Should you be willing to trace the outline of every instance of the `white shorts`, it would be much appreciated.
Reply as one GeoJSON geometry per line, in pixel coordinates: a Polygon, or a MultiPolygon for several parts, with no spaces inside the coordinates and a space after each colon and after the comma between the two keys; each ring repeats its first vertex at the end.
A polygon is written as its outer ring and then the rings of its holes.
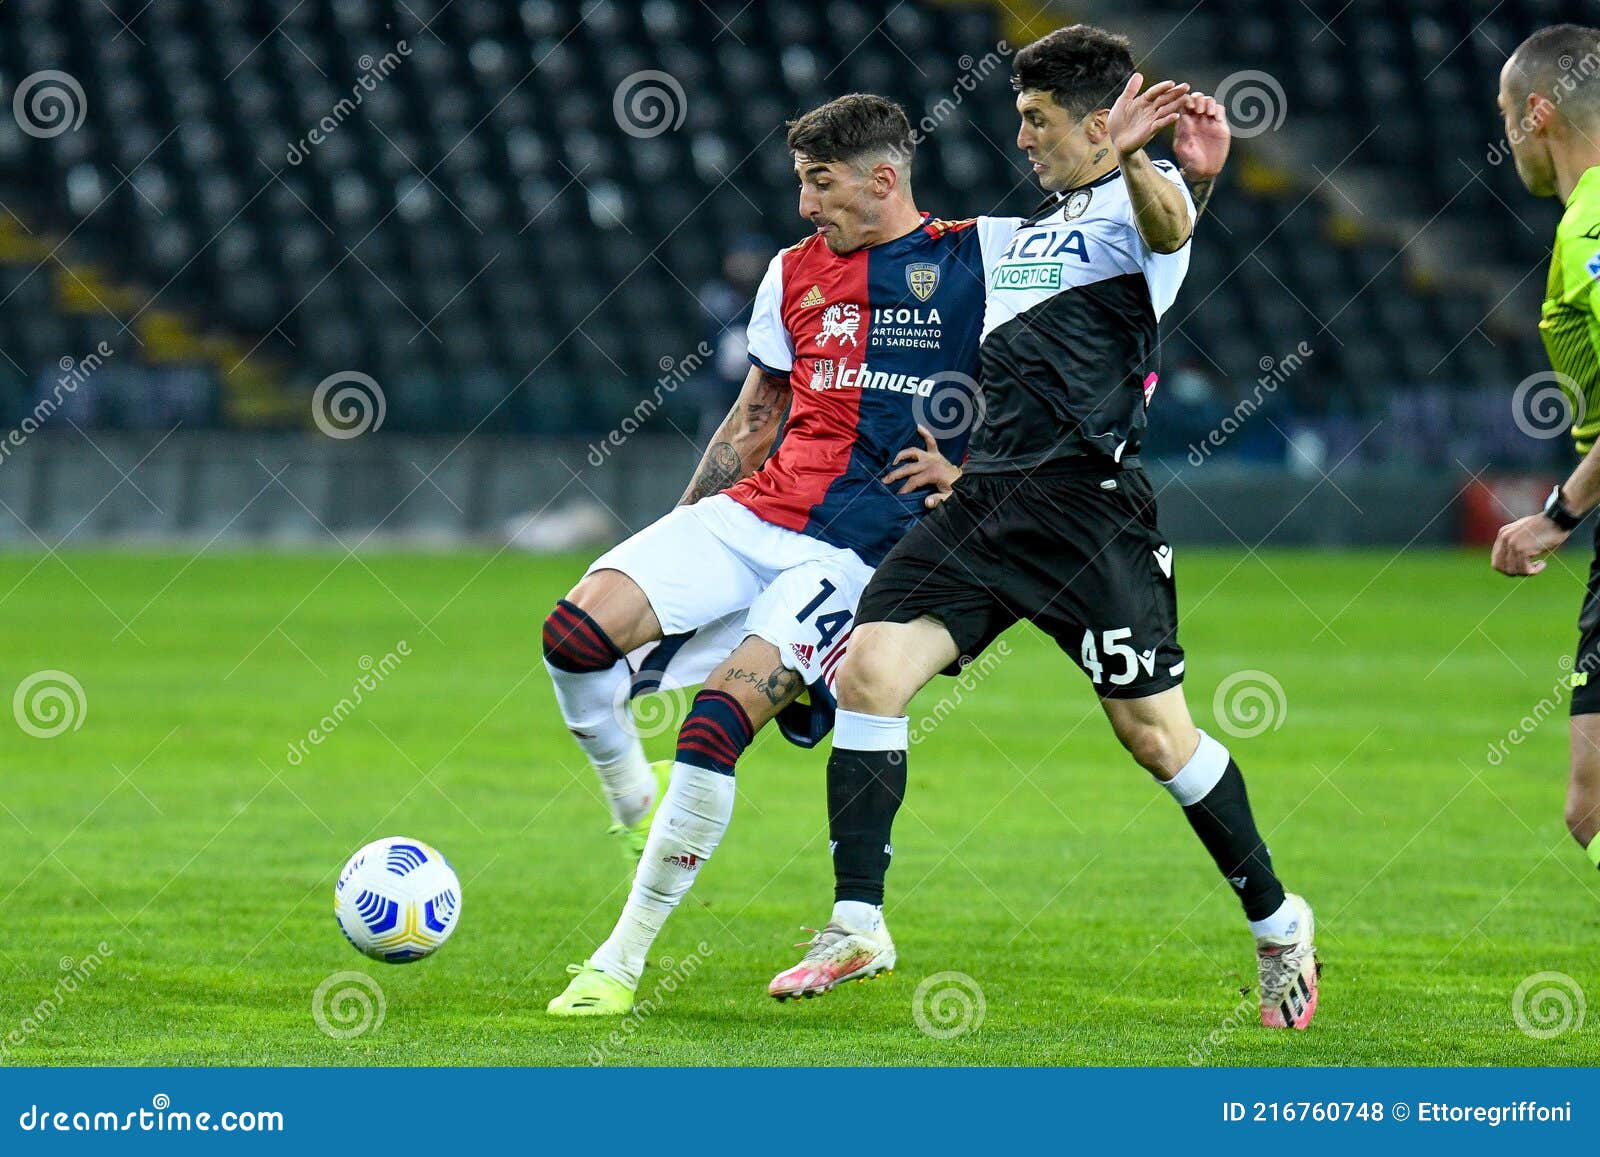
{"type": "MultiPolygon", "coordinates": [[[[624,573],[643,590],[667,637],[695,633],[674,652],[664,671],[671,679],[665,685],[688,686],[702,681],[748,636],[757,636],[777,648],[784,666],[800,674],[808,687],[823,683],[830,693],[853,626],[857,602],[873,571],[854,552],[766,522],[726,495],[714,495],[691,505],[679,507],[595,560],[588,573],[609,568],[624,573]]],[[[656,644],[628,656],[636,670],[656,644]]]]}

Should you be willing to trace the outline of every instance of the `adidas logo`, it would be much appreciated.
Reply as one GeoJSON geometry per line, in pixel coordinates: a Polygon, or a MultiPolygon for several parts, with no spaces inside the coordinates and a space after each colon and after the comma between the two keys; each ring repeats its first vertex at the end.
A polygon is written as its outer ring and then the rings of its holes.
{"type": "Polygon", "coordinates": [[[820,306],[825,303],[825,299],[819,287],[814,284],[805,296],[801,299],[800,306],[806,308],[820,306]]]}
{"type": "Polygon", "coordinates": [[[810,666],[814,655],[814,646],[807,644],[791,643],[791,650],[796,657],[803,665],[810,666]]]}
{"type": "Polygon", "coordinates": [[[691,853],[681,853],[663,857],[662,862],[674,866],[681,868],[686,871],[693,871],[697,869],[701,862],[700,858],[691,853]]]}

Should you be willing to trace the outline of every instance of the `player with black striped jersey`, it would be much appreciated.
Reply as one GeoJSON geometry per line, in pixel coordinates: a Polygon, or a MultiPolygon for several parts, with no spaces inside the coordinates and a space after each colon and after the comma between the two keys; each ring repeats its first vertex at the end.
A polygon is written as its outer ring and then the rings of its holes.
{"type": "Polygon", "coordinates": [[[1197,208],[1178,170],[1144,152],[1158,131],[1176,124],[1174,150],[1185,164],[1213,177],[1227,154],[1227,124],[1215,102],[1169,81],[1143,87],[1125,38],[1082,24],[1052,32],[1014,57],[1018,139],[1049,199],[1016,228],[1003,252],[986,264],[986,303],[980,350],[983,414],[954,492],[890,551],[860,598],[855,635],[836,682],[838,705],[828,787],[836,885],[834,915],[800,963],[775,977],[768,992],[778,998],[817,994],[870,968],[877,952],[893,953],[880,916],[892,821],[906,787],[907,703],[936,673],[956,674],[1002,632],[1024,617],[1053,637],[1089,677],[1116,734],[1138,763],[1167,788],[1241,901],[1256,943],[1263,1025],[1306,1028],[1318,1002],[1312,911],[1302,898],[1284,891],[1258,832],[1238,766],[1220,742],[1195,728],[1183,696],[1172,551],[1157,527],[1154,494],[1137,456],[1157,379],[1158,323],[1183,282],[1197,208]]]}

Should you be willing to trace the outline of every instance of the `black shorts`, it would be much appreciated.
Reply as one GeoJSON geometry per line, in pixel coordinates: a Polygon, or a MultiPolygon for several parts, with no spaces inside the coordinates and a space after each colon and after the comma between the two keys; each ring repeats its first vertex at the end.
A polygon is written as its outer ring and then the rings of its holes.
{"type": "Polygon", "coordinates": [[[1185,658],[1177,640],[1177,612],[1171,548],[1159,533],[1152,484],[1141,469],[1053,475],[968,474],[958,482],[954,494],[912,529],[884,559],[860,599],[857,622],[909,622],[925,615],[941,621],[960,649],[960,660],[944,673],[956,674],[1015,622],[1026,618],[1048,634],[1079,664],[1103,698],[1142,698],[1181,684],[1185,658]]]}
{"type": "Polygon", "coordinates": [[[1580,638],[1571,673],[1570,681],[1572,689],[1570,711],[1573,716],[1600,713],[1600,520],[1596,520],[1595,537],[1595,556],[1591,564],[1586,592],[1578,622],[1580,638]]]}

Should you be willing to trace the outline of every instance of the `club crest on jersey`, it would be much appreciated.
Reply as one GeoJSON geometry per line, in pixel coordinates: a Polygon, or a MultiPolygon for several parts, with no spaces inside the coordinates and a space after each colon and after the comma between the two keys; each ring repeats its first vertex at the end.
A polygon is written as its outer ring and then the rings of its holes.
{"type": "Polygon", "coordinates": [[[821,329],[814,339],[819,346],[826,345],[831,338],[839,338],[841,346],[847,342],[853,346],[858,344],[856,334],[860,324],[860,310],[858,305],[854,303],[841,304],[837,303],[828,307],[823,313],[821,321],[821,329]]]}
{"type": "Polygon", "coordinates": [[[1062,210],[1064,221],[1069,221],[1081,216],[1087,211],[1092,199],[1092,189],[1079,189],[1068,196],[1062,210]]]}
{"type": "Polygon", "coordinates": [[[909,290],[921,301],[926,302],[937,289],[940,278],[940,267],[933,263],[911,263],[906,268],[906,279],[909,290]]]}

